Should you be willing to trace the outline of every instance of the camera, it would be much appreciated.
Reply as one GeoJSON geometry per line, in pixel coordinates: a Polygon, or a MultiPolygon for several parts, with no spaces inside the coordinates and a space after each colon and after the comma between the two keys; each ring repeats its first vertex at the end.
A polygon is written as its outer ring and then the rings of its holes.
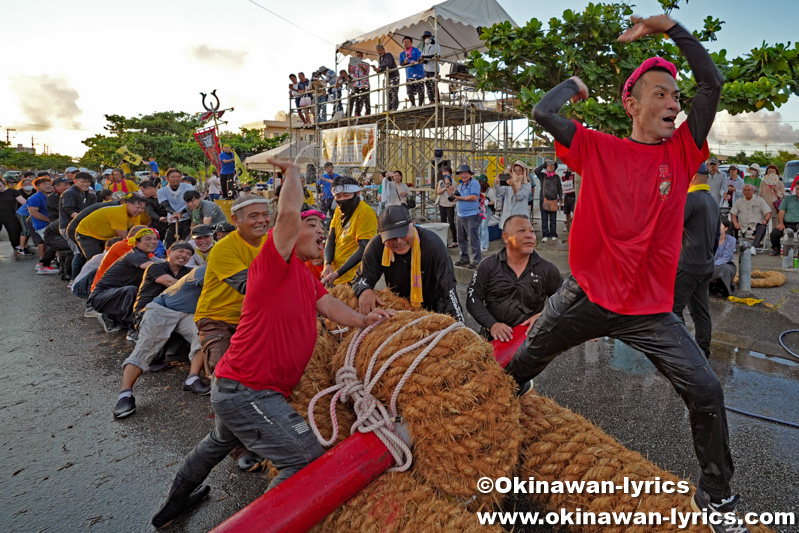
{"type": "Polygon", "coordinates": [[[459,191],[455,191],[452,195],[448,197],[448,200],[452,202],[455,201],[455,197],[460,197],[461,195],[459,191]]]}
{"type": "Polygon", "coordinates": [[[498,175],[498,177],[500,186],[507,186],[510,178],[510,174],[504,173],[498,175]]]}

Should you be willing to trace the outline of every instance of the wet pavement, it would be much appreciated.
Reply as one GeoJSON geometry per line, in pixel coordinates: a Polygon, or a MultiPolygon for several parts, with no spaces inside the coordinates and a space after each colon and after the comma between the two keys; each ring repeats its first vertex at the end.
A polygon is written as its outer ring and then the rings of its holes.
{"type": "MultiPolygon", "coordinates": [[[[0,477],[4,491],[0,503],[0,531],[94,531],[133,532],[150,531],[149,520],[165,496],[180,459],[213,427],[212,412],[207,400],[179,390],[189,365],[178,361],[170,372],[144,376],[134,390],[139,411],[125,420],[115,421],[111,415],[121,375],[120,365],[133,346],[122,333],[104,334],[97,319],[82,318],[83,301],[73,296],[56,277],[34,275],[32,259],[10,259],[8,242],[0,240],[0,272],[2,276],[0,330],[0,377],[5,385],[0,390],[0,477]]],[[[534,382],[537,391],[582,414],[631,449],[636,450],[665,469],[695,480],[698,476],[685,406],[668,383],[642,355],[611,339],[599,339],[561,355],[534,382]]],[[[732,451],[736,466],[734,490],[743,493],[745,511],[799,511],[799,430],[728,412],[732,451]]],[[[725,387],[727,405],[799,424],[799,363],[714,343],[712,365],[725,387]]],[[[230,459],[223,461],[207,480],[213,488],[210,499],[187,519],[177,523],[170,531],[207,531],[260,495],[268,482],[262,474],[241,474],[230,459]]],[[[768,315],[745,325],[759,339],[758,320],[769,321],[768,315]]]]}

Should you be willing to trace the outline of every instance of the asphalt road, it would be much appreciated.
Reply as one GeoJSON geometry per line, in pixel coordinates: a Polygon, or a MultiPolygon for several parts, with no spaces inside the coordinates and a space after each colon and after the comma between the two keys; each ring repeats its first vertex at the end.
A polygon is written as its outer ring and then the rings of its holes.
{"type": "MultiPolygon", "coordinates": [[[[165,496],[180,459],[212,428],[212,413],[207,400],[179,390],[189,366],[179,361],[170,372],[145,376],[135,388],[138,410],[134,416],[116,422],[111,415],[121,374],[120,365],[132,347],[122,333],[104,334],[97,320],[82,318],[83,302],[72,295],[58,278],[34,275],[32,260],[13,260],[6,238],[0,240],[1,309],[0,322],[0,429],[0,477],[3,489],[0,498],[0,531],[88,531],[139,532],[152,530],[148,521],[165,496]]],[[[666,380],[641,356],[611,340],[600,339],[561,355],[536,381],[537,391],[582,414],[625,444],[668,470],[696,480],[698,476],[685,407],[666,380]]],[[[799,430],[729,413],[731,444],[736,466],[734,490],[743,493],[745,511],[799,511],[799,430]]],[[[799,364],[727,349],[714,351],[712,365],[724,384],[728,405],[799,423],[799,364]]],[[[170,531],[207,531],[257,497],[268,483],[262,474],[241,474],[231,460],[224,460],[210,476],[211,498],[187,519],[176,524],[170,531]]],[[[757,331],[756,324],[748,324],[749,331],[757,331]]]]}

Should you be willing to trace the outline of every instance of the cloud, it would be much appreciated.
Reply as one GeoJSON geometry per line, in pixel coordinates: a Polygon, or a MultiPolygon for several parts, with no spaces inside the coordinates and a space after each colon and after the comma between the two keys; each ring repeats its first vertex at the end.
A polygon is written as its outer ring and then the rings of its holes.
{"type": "Polygon", "coordinates": [[[44,131],[50,129],[57,123],[64,127],[75,129],[80,129],[81,125],[79,121],[82,111],[78,105],[79,93],[69,85],[68,81],[63,77],[53,77],[46,75],[35,76],[22,75],[11,78],[11,85],[18,98],[20,108],[29,122],[26,129],[37,131],[44,131]]]}
{"type": "Polygon", "coordinates": [[[795,129],[791,124],[783,122],[783,118],[780,112],[773,112],[763,111],[755,113],[746,113],[738,115],[730,115],[725,111],[718,113],[712,129],[709,135],[709,142],[713,145],[717,142],[735,144],[750,144],[755,147],[761,147],[767,144],[772,145],[778,145],[791,144],[799,142],[799,130],[795,129]]]}
{"type": "Polygon", "coordinates": [[[229,50],[222,48],[217,48],[204,44],[194,46],[190,50],[190,54],[196,59],[217,66],[222,66],[230,68],[239,68],[243,66],[247,55],[246,51],[229,50]]]}

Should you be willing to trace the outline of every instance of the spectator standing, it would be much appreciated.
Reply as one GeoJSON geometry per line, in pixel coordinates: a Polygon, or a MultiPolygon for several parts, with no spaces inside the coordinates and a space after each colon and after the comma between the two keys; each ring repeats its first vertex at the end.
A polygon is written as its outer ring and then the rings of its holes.
{"type": "Polygon", "coordinates": [[[771,245],[772,249],[770,255],[775,256],[780,254],[781,242],[785,229],[790,228],[796,232],[799,231],[799,187],[794,187],[794,194],[786,196],[780,204],[777,222],[770,235],[771,245]]]}
{"type": "Polygon", "coordinates": [[[326,106],[327,98],[327,84],[320,78],[318,74],[314,74],[311,79],[311,87],[314,99],[316,111],[316,122],[323,122],[327,120],[326,106]]]}
{"type": "Polygon", "coordinates": [[[529,171],[526,163],[520,160],[515,160],[511,167],[511,175],[504,186],[498,177],[494,183],[498,198],[502,206],[502,212],[500,220],[500,227],[504,227],[504,223],[510,216],[517,215],[523,215],[528,216],[529,210],[528,200],[532,191],[532,183],[530,182],[529,171]]]}
{"type": "Polygon", "coordinates": [[[376,49],[379,58],[378,65],[375,72],[382,73],[387,73],[387,83],[386,83],[388,94],[388,107],[389,111],[394,111],[398,109],[399,100],[398,97],[400,78],[394,55],[385,51],[383,44],[377,44],[376,49]]]}
{"type": "Polygon", "coordinates": [[[749,166],[748,171],[748,175],[744,177],[744,184],[751,184],[756,195],[759,190],[762,180],[759,176],[760,176],[760,171],[761,169],[759,163],[754,163],[749,166]]]}
{"type": "MultiPolygon", "coordinates": [[[[222,194],[224,199],[229,199],[229,197],[235,197],[235,193],[234,186],[236,170],[235,167],[235,159],[232,153],[231,145],[225,144],[222,151],[219,156],[221,168],[220,172],[221,176],[222,194]]],[[[167,180],[169,180],[169,175],[167,175],[167,180]]],[[[170,170],[166,172],[169,174],[170,170]]]]}
{"type": "Polygon", "coordinates": [[[535,173],[541,183],[539,204],[542,221],[542,243],[550,239],[557,240],[557,212],[563,196],[560,176],[556,172],[558,165],[554,160],[547,160],[535,169],[535,173]]]}
{"type": "Polygon", "coordinates": [[[5,228],[8,234],[11,245],[15,254],[19,256],[24,256],[25,252],[20,246],[20,239],[22,228],[16,214],[17,209],[24,205],[24,200],[18,190],[9,187],[5,179],[0,178],[0,229],[5,228]]]}
{"type": "Polygon", "coordinates": [[[448,314],[457,320],[463,321],[463,314],[458,298],[452,262],[442,241],[433,232],[414,225],[409,210],[403,206],[387,206],[379,217],[379,234],[372,238],[366,248],[361,265],[353,284],[353,290],[359,302],[359,311],[363,314],[370,314],[375,308],[385,305],[373,290],[383,276],[386,286],[398,295],[409,300],[413,306],[437,313],[448,314]]]}
{"type": "Polygon", "coordinates": [[[479,174],[476,179],[479,183],[481,192],[480,200],[481,204],[482,218],[480,228],[480,240],[482,252],[488,251],[489,245],[489,224],[493,215],[496,204],[496,193],[495,189],[489,186],[486,174],[479,174]]]}
{"type": "Polygon", "coordinates": [[[213,169],[211,177],[208,178],[207,183],[207,190],[208,196],[211,201],[220,200],[222,191],[220,179],[215,170],[213,169]]]}
{"type": "Polygon", "coordinates": [[[576,207],[576,198],[575,175],[571,170],[566,169],[561,179],[562,190],[563,194],[563,210],[566,218],[565,222],[566,232],[571,231],[572,215],[576,207]]]}
{"type": "Polygon", "coordinates": [[[733,225],[733,235],[739,240],[739,232],[741,232],[741,238],[745,238],[748,232],[753,232],[753,243],[751,249],[751,254],[756,255],[756,249],[760,246],[766,231],[768,222],[771,216],[771,210],[763,198],[754,195],[754,186],[751,184],[745,184],[743,188],[743,197],[736,202],[730,212],[733,225]]]}
{"type": "Polygon", "coordinates": [[[25,222],[28,233],[33,241],[34,245],[38,248],[38,253],[39,261],[34,269],[37,273],[41,268],[45,267],[49,268],[49,265],[43,265],[42,261],[45,253],[45,245],[43,235],[44,230],[50,222],[47,210],[47,197],[52,191],[52,181],[47,172],[40,172],[39,175],[33,183],[37,192],[28,198],[25,204],[17,210],[17,214],[22,216],[25,222]]]}
{"type": "Polygon", "coordinates": [[[151,156],[145,164],[149,167],[151,178],[152,180],[156,180],[160,179],[159,176],[159,168],[155,158],[151,156]]]}
{"type": "Polygon", "coordinates": [[[452,171],[450,167],[446,166],[442,168],[442,176],[437,185],[437,196],[436,201],[439,207],[439,211],[441,222],[449,225],[451,237],[452,241],[446,246],[449,248],[454,248],[458,247],[455,211],[456,201],[448,199],[455,191],[455,184],[452,178],[452,171]]]}
{"type": "Polygon", "coordinates": [[[563,282],[562,276],[556,266],[543,258],[535,251],[536,239],[534,228],[525,214],[516,214],[506,218],[502,236],[505,247],[497,253],[488,257],[478,266],[467,291],[467,309],[482,328],[480,333],[487,338],[497,339],[506,342],[512,340],[512,329],[519,325],[527,325],[528,333],[543,309],[547,298],[555,294],[563,282]]]}
{"type": "Polygon", "coordinates": [[[428,79],[425,83],[427,88],[428,102],[433,103],[438,101],[437,94],[437,79],[435,79],[438,74],[439,65],[438,64],[438,59],[441,53],[440,46],[435,40],[431,31],[425,31],[422,37],[423,47],[421,51],[421,59],[423,64],[424,76],[428,79]]]}
{"type": "Polygon", "coordinates": [[[349,73],[352,80],[353,88],[350,97],[353,108],[354,116],[360,116],[362,108],[365,108],[364,115],[369,115],[371,106],[370,99],[370,82],[369,77],[371,65],[363,59],[363,53],[358,51],[355,58],[350,57],[349,68],[349,73]]]}
{"type": "MultiPolygon", "coordinates": [[[[309,119],[306,111],[301,104],[301,99],[306,88],[304,83],[298,81],[296,74],[290,74],[289,77],[290,78],[289,91],[290,98],[294,98],[295,107],[303,124],[309,124],[309,119]]],[[[227,198],[226,193],[223,197],[227,198]]]]}
{"type": "Polygon", "coordinates": [[[683,237],[675,283],[673,311],[684,324],[683,311],[688,305],[695,327],[695,340],[706,356],[710,357],[710,349],[712,325],[709,307],[709,286],[715,266],[715,252],[718,246],[718,231],[720,216],[720,211],[707,183],[709,175],[707,166],[702,164],[692,180],[685,203],[683,237]]]}
{"type": "Polygon", "coordinates": [[[759,196],[763,198],[771,209],[772,213],[771,220],[776,220],[778,216],[779,207],[785,196],[785,186],[779,175],[778,169],[775,165],[769,164],[766,169],[766,175],[762,180],[759,189],[759,196]]]}
{"type": "Polygon", "coordinates": [[[330,226],[324,253],[325,264],[322,274],[321,282],[328,287],[349,282],[354,278],[368,242],[377,232],[377,218],[374,210],[360,198],[360,188],[356,180],[350,177],[338,176],[334,182],[332,191],[337,204],[330,226]]]}
{"type": "Polygon", "coordinates": [[[52,192],[47,197],[47,207],[48,217],[50,222],[58,220],[60,213],[59,208],[61,195],[70,187],[69,181],[64,178],[55,178],[52,183],[52,192]]]}
{"type": "Polygon", "coordinates": [[[116,192],[121,191],[127,194],[139,191],[139,188],[137,184],[131,180],[125,178],[124,172],[120,169],[113,169],[111,172],[107,188],[112,192],[116,192]]]}
{"type": "Polygon", "coordinates": [[[724,182],[727,178],[727,174],[718,168],[719,160],[714,156],[709,159],[707,163],[708,172],[708,179],[707,183],[710,188],[710,194],[716,200],[717,206],[721,200],[722,190],[724,182]]]}
{"type": "Polygon", "coordinates": [[[403,182],[403,176],[401,170],[395,170],[392,174],[391,179],[386,178],[383,188],[383,194],[386,207],[393,205],[399,205],[406,206],[407,197],[410,191],[408,185],[403,182]]]}
{"type": "Polygon", "coordinates": [[[733,281],[736,275],[737,269],[733,259],[736,248],[737,241],[733,236],[728,233],[731,225],[727,217],[722,215],[721,218],[719,233],[719,243],[714,258],[714,269],[711,277],[709,289],[711,293],[719,294],[725,298],[731,295],[734,291],[733,281]]]}
{"type": "Polygon", "coordinates": [[[464,164],[459,167],[457,172],[460,179],[460,183],[457,188],[456,193],[453,197],[456,204],[458,220],[458,243],[460,250],[460,258],[454,265],[459,266],[467,266],[472,269],[477,267],[482,257],[479,238],[479,229],[481,220],[479,215],[480,203],[479,199],[480,193],[480,186],[477,181],[472,179],[472,172],[468,164],[464,164]],[[471,244],[473,257],[470,263],[469,254],[469,248],[471,244]]]}
{"type": "MultiPolygon", "coordinates": [[[[351,79],[346,69],[340,70],[335,82],[336,100],[335,109],[335,113],[343,113],[343,89],[346,88],[348,92],[348,96],[351,96],[352,92],[352,86],[351,79]]],[[[347,107],[348,111],[347,112],[349,117],[351,109],[351,102],[349,102],[347,107]]]]}
{"type": "Polygon", "coordinates": [[[324,166],[325,173],[320,175],[316,183],[318,192],[321,188],[321,194],[318,194],[320,210],[327,216],[325,217],[332,215],[332,206],[334,198],[332,191],[332,188],[334,180],[339,177],[339,174],[335,173],[331,162],[326,162],[324,166]]]}
{"type": "Polygon", "coordinates": [[[424,86],[422,81],[424,77],[424,69],[421,60],[421,53],[419,49],[412,46],[412,39],[407,36],[402,40],[404,49],[400,54],[400,65],[406,67],[406,88],[407,94],[412,106],[416,106],[416,97],[418,96],[420,106],[424,105],[424,86]]]}
{"type": "Polygon", "coordinates": [[[164,243],[167,248],[176,240],[185,240],[190,231],[191,219],[184,197],[185,193],[195,189],[191,184],[183,182],[182,172],[171,167],[166,173],[167,185],[157,190],[157,198],[161,205],[167,212],[167,231],[164,237],[164,243]]]}
{"type": "Polygon", "coordinates": [[[729,170],[729,175],[722,183],[720,194],[720,201],[719,205],[722,214],[728,214],[735,202],[742,197],[742,190],[744,185],[744,181],[740,176],[739,169],[736,164],[731,164],[729,170]]]}

